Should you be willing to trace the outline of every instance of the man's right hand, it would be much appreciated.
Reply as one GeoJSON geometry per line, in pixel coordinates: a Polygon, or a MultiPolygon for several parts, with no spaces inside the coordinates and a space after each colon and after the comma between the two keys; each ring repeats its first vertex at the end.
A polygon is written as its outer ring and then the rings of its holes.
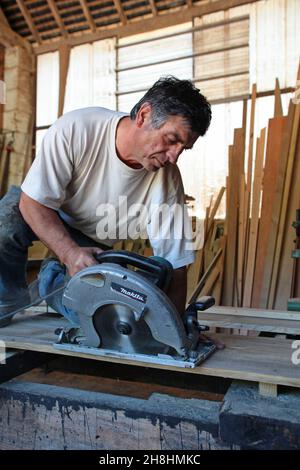
{"type": "Polygon", "coordinates": [[[96,259],[94,255],[99,254],[104,251],[97,247],[80,247],[78,246],[70,248],[64,255],[64,259],[60,261],[62,261],[66,266],[68,270],[70,276],[74,276],[78,272],[83,269],[90,266],[98,264],[96,259]]]}

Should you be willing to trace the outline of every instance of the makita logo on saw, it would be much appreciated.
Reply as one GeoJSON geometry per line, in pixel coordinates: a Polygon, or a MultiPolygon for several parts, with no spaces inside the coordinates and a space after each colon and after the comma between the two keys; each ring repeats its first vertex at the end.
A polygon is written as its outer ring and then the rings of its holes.
{"type": "Polygon", "coordinates": [[[136,291],[125,288],[121,285],[114,282],[112,282],[111,285],[112,289],[128,297],[132,298],[141,302],[146,303],[147,299],[147,296],[143,294],[136,291]]]}
{"type": "Polygon", "coordinates": [[[143,301],[144,299],[140,295],[133,292],[129,291],[122,287],[121,288],[121,293],[125,294],[126,295],[136,299],[139,300],[143,301]]]}

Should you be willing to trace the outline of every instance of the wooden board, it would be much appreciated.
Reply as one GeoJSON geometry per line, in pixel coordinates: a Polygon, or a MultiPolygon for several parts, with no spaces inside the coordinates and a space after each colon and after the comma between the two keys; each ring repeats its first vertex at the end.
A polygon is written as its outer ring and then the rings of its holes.
{"type": "Polygon", "coordinates": [[[213,327],[231,328],[240,329],[240,328],[262,332],[262,331],[276,333],[281,333],[295,335],[300,335],[300,321],[298,320],[269,319],[261,317],[251,317],[240,315],[221,314],[213,313],[201,312],[198,317],[200,325],[205,325],[213,327]]]}
{"type": "MultiPolygon", "coordinates": [[[[257,246],[254,280],[252,296],[252,307],[260,307],[261,292],[263,287],[263,278],[264,274],[266,257],[269,244],[274,238],[271,232],[272,222],[272,216],[274,205],[281,153],[280,153],[284,130],[287,121],[287,117],[276,117],[269,120],[267,145],[266,154],[266,159],[263,178],[263,191],[261,213],[257,246]]],[[[268,295],[265,292],[264,298],[268,295]]]]}
{"type": "Polygon", "coordinates": [[[274,260],[274,255],[276,247],[276,243],[280,220],[280,213],[284,189],[286,172],[289,150],[290,138],[292,131],[295,111],[295,107],[291,101],[290,101],[288,114],[283,133],[280,151],[280,159],[278,168],[277,181],[276,185],[271,218],[271,223],[269,229],[269,236],[266,254],[265,255],[265,262],[260,294],[260,300],[259,307],[263,308],[267,308],[274,260]]]}
{"type": "Polygon", "coordinates": [[[178,372],[261,382],[292,386],[300,388],[300,368],[291,362],[292,346],[292,341],[281,338],[269,338],[240,336],[217,334],[210,334],[224,343],[226,347],[222,350],[218,350],[201,365],[193,369],[186,369],[144,362],[138,363],[125,359],[98,357],[85,354],[58,350],[52,346],[56,338],[54,331],[57,327],[66,325],[66,321],[49,314],[38,314],[33,311],[27,311],[26,314],[16,316],[12,324],[0,330],[0,339],[5,340],[7,348],[24,349],[85,358],[130,365],[134,364],[154,368],[180,371],[178,372]]]}
{"type": "Polygon", "coordinates": [[[257,140],[257,147],[255,163],[254,180],[253,182],[251,219],[249,231],[249,241],[247,261],[245,283],[244,289],[243,306],[250,307],[251,305],[252,290],[254,273],[258,233],[259,215],[263,170],[263,166],[265,142],[265,133],[266,129],[264,128],[261,132],[260,136],[257,140]]]}

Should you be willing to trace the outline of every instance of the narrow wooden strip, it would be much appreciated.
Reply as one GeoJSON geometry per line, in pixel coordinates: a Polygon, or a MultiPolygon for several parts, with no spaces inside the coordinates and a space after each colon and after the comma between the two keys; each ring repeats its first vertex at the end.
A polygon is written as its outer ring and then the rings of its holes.
{"type": "Polygon", "coordinates": [[[248,255],[247,260],[247,267],[245,281],[243,302],[243,306],[247,307],[251,307],[251,301],[253,280],[255,265],[256,250],[258,234],[259,213],[261,192],[263,171],[263,167],[265,143],[265,137],[266,129],[264,128],[261,132],[260,138],[257,141],[257,152],[255,164],[255,170],[253,188],[253,196],[250,227],[248,255]]]}
{"type": "Polygon", "coordinates": [[[211,272],[218,260],[221,255],[222,251],[222,249],[220,248],[215,256],[212,261],[207,270],[202,277],[195,289],[191,297],[188,302],[189,303],[194,302],[197,298],[211,272]]]}
{"type": "Polygon", "coordinates": [[[221,187],[215,202],[210,213],[209,218],[207,230],[207,232],[209,232],[213,223],[214,219],[215,216],[220,205],[224,193],[226,188],[225,187],[221,187]]]}
{"type": "Polygon", "coordinates": [[[275,97],[274,110],[274,117],[281,117],[283,114],[281,96],[280,87],[278,78],[276,78],[275,89],[275,94],[274,92],[275,97]]]}

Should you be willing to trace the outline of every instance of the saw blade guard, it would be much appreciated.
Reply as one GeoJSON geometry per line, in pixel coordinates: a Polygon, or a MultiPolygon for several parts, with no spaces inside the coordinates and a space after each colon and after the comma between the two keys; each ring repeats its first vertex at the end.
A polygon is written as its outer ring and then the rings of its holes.
{"type": "MultiPolygon", "coordinates": [[[[109,331],[109,321],[105,321],[105,315],[114,322],[116,308],[119,316],[118,328],[120,335],[131,335],[130,327],[135,335],[132,339],[141,350],[144,342],[140,340],[139,335],[151,344],[149,333],[155,340],[158,352],[160,343],[162,347],[161,353],[166,346],[172,347],[181,357],[186,357],[190,344],[183,323],[177,310],[165,293],[152,280],[158,273],[156,266],[151,272],[151,276],[147,278],[148,263],[143,265],[142,273],[128,269],[127,264],[133,265],[132,258],[128,259],[125,254],[121,265],[110,261],[109,255],[106,256],[105,262],[88,268],[81,271],[71,278],[64,292],[63,303],[66,307],[74,310],[78,315],[81,327],[86,338],[86,345],[97,348],[102,347],[102,342],[105,348],[105,336],[109,331]]],[[[115,347],[122,349],[124,344],[117,340],[119,335],[115,335],[115,347]]],[[[157,276],[162,284],[164,276],[157,276]]],[[[153,343],[148,346],[153,351],[153,343]]],[[[147,347],[145,343],[145,348],[147,353],[147,347]]]]}

